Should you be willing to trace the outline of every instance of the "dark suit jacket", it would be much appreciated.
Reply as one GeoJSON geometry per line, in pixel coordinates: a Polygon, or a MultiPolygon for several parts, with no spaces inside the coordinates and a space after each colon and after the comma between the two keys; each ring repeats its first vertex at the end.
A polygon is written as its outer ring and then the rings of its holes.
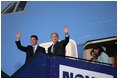
{"type": "Polygon", "coordinates": [[[33,51],[33,47],[30,45],[26,46],[28,47],[22,46],[20,41],[16,41],[17,48],[22,51],[26,52],[26,58],[25,63],[28,63],[35,54],[41,52],[41,53],[45,53],[45,48],[38,46],[35,53],[33,51]]]}
{"type": "Polygon", "coordinates": [[[52,44],[48,49],[48,54],[51,55],[61,56],[65,56],[65,48],[69,41],[69,36],[64,38],[66,39],[59,42],[57,42],[54,46],[54,53],[51,52],[51,50],[52,44]]]}

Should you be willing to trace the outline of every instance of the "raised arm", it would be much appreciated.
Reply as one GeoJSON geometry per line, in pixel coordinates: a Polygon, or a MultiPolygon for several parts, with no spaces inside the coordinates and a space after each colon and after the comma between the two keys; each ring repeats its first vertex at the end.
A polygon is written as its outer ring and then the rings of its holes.
{"type": "Polygon", "coordinates": [[[18,49],[22,51],[27,52],[27,47],[21,45],[20,39],[21,35],[21,34],[22,33],[18,32],[16,34],[16,41],[15,41],[18,49]]]}
{"type": "Polygon", "coordinates": [[[69,33],[68,35],[69,30],[67,26],[65,24],[64,28],[65,38],[64,42],[64,46],[66,46],[68,44],[69,40],[69,33]]]}

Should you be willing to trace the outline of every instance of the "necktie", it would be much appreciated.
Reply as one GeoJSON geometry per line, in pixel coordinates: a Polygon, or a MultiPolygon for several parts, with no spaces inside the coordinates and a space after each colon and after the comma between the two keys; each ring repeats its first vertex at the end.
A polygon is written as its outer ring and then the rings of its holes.
{"type": "Polygon", "coordinates": [[[53,43],[51,50],[52,53],[54,53],[54,45],[53,43]]]}
{"type": "Polygon", "coordinates": [[[33,46],[33,51],[35,54],[35,46],[33,46]]]}

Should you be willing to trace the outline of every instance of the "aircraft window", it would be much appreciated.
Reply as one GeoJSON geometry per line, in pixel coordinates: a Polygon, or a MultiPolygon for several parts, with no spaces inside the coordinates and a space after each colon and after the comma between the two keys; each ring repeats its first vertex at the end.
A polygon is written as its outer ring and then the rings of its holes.
{"type": "Polygon", "coordinates": [[[94,40],[87,42],[84,48],[84,59],[90,60],[91,56],[90,53],[92,49],[95,45],[99,45],[103,48],[105,52],[109,57],[109,64],[112,64],[113,67],[117,68],[117,38],[115,37],[111,37],[102,39],[94,40]]]}
{"type": "Polygon", "coordinates": [[[4,13],[4,14],[11,13],[14,11],[15,6],[17,2],[16,2],[12,4],[11,5],[4,13]]]}
{"type": "Polygon", "coordinates": [[[27,1],[20,1],[20,2],[16,11],[16,12],[24,10],[24,9],[26,5],[27,1]]]}

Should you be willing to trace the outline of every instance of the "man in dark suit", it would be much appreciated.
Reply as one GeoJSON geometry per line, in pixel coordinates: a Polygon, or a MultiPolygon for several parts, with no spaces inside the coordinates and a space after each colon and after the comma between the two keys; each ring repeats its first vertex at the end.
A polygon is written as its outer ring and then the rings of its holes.
{"type": "Polygon", "coordinates": [[[16,34],[16,41],[15,41],[18,49],[24,52],[26,52],[26,58],[25,63],[28,63],[35,54],[40,52],[43,53],[45,52],[45,48],[41,47],[37,44],[38,40],[38,37],[36,35],[32,35],[30,39],[31,45],[26,46],[26,47],[21,45],[20,39],[21,35],[20,31],[19,33],[18,31],[16,34]]]}
{"type": "Polygon", "coordinates": [[[65,36],[65,40],[63,40],[59,42],[58,39],[59,37],[57,33],[52,33],[51,35],[51,39],[53,43],[48,49],[48,54],[51,55],[61,56],[65,56],[65,48],[69,41],[68,29],[65,25],[64,30],[65,36]]]}

